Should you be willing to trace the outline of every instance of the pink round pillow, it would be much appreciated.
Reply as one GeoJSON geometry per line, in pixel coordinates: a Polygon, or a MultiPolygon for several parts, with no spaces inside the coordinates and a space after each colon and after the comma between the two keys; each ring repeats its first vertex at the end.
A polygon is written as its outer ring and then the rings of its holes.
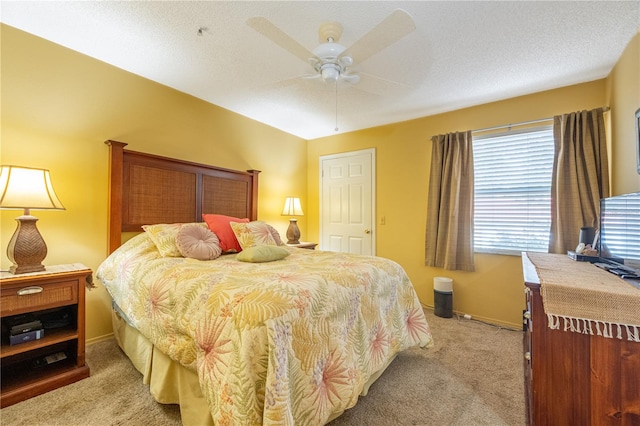
{"type": "Polygon", "coordinates": [[[218,237],[206,227],[196,224],[188,224],[181,227],[176,237],[176,244],[181,254],[185,257],[201,260],[211,260],[220,256],[222,251],[218,237]]]}

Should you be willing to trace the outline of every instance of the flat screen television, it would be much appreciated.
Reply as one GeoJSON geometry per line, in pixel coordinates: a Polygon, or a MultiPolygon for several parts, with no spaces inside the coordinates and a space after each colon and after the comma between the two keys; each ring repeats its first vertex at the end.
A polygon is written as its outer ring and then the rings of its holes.
{"type": "Polygon", "coordinates": [[[600,221],[599,254],[601,258],[610,259],[619,259],[626,267],[634,269],[640,275],[640,192],[600,199],[600,221]]]}

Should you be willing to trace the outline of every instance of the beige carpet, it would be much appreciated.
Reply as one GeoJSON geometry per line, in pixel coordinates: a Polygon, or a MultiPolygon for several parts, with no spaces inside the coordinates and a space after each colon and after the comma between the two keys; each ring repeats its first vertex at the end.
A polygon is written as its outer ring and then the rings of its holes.
{"type": "MultiPolygon", "coordinates": [[[[506,330],[474,321],[454,318],[446,319],[434,316],[432,310],[426,309],[427,318],[432,328],[436,346],[430,349],[412,349],[400,354],[378,381],[372,386],[367,396],[361,397],[357,405],[332,422],[330,426],[359,425],[375,426],[400,425],[500,425],[517,426],[525,424],[524,407],[522,349],[522,332],[506,330]]],[[[87,361],[91,369],[91,377],[65,387],[0,410],[0,422],[3,426],[14,425],[96,425],[159,426],[180,424],[179,407],[172,405],[162,405],[155,402],[142,382],[141,376],[131,365],[112,339],[87,346],[87,361]]]]}

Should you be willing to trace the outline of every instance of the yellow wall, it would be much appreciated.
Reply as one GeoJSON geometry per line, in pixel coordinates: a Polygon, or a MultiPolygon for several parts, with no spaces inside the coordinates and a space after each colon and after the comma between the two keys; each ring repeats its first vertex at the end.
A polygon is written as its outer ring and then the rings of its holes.
{"type": "MultiPolygon", "coordinates": [[[[638,67],[639,47],[638,35],[632,40],[609,78],[597,81],[381,127],[310,141],[302,140],[223,109],[2,24],[1,28],[1,102],[0,163],[49,168],[57,193],[67,210],[34,212],[40,219],[38,226],[50,249],[45,264],[80,262],[95,270],[106,254],[108,148],[102,143],[109,138],[129,143],[128,148],[233,169],[260,169],[259,217],[275,225],[284,236],[288,219],[279,216],[285,196],[294,194],[302,197],[305,216],[298,221],[305,240],[318,241],[318,162],[321,155],[375,147],[377,160],[377,217],[386,216],[386,225],[377,225],[377,254],[396,260],[407,270],[423,303],[433,305],[432,277],[442,275],[454,277],[454,309],[483,319],[518,326],[523,305],[521,259],[511,256],[477,255],[475,273],[450,272],[423,266],[427,192],[432,135],[457,130],[476,129],[549,117],[561,113],[611,104],[613,193],[639,191],[638,176],[630,158],[633,113],[639,105],[638,67]]],[[[102,286],[87,293],[87,338],[93,339],[110,333],[109,298],[102,286]]],[[[2,258],[1,265],[4,270],[10,266],[4,250],[16,225],[14,219],[20,212],[3,210],[0,214],[2,258]]]]}
{"type": "MultiPolygon", "coordinates": [[[[1,107],[0,155],[2,164],[13,164],[50,169],[53,183],[66,211],[32,211],[39,218],[38,227],[49,247],[45,265],[80,262],[95,270],[107,254],[107,209],[108,147],[102,142],[111,139],[129,143],[129,149],[241,170],[261,169],[259,191],[259,218],[270,222],[284,235],[289,220],[280,216],[285,197],[294,193],[306,201],[306,145],[305,141],[187,95],[7,26],[1,25],[1,107]]],[[[99,283],[99,288],[87,293],[87,337],[91,339],[111,333],[108,295],[99,283]]],[[[1,225],[2,269],[10,267],[5,251],[16,224],[14,219],[21,213],[15,210],[0,210],[1,225]]],[[[306,216],[299,221],[302,233],[306,231],[306,216]]]]}
{"type": "Polygon", "coordinates": [[[534,94],[400,123],[309,141],[308,148],[309,239],[318,239],[319,235],[318,218],[319,156],[374,147],[377,153],[377,254],[398,261],[407,271],[423,303],[433,306],[433,276],[451,276],[454,281],[454,310],[496,323],[520,326],[523,304],[521,263],[518,256],[476,254],[476,272],[470,273],[448,271],[424,266],[424,243],[426,220],[427,194],[432,135],[454,131],[470,130],[540,119],[563,113],[609,105],[612,109],[606,116],[608,126],[612,195],[640,191],[640,175],[636,172],[634,112],[640,107],[640,31],[629,43],[607,79],[534,94]],[[385,225],[379,224],[382,216],[387,220],[385,225]]]}
{"type": "MultiPolygon", "coordinates": [[[[433,307],[433,276],[446,276],[454,279],[454,310],[492,322],[520,326],[524,301],[521,262],[518,256],[476,254],[476,273],[456,272],[424,266],[424,248],[429,168],[431,153],[430,136],[448,132],[478,129],[545,118],[568,112],[605,106],[605,79],[592,82],[548,91],[418,119],[310,141],[308,146],[309,224],[318,224],[319,156],[375,147],[377,160],[377,255],[394,259],[402,265],[409,275],[423,303],[433,307]],[[379,224],[382,216],[386,218],[385,225],[379,224]]],[[[319,227],[310,225],[308,233],[310,239],[318,239],[319,227]]]]}
{"type": "Polygon", "coordinates": [[[612,195],[616,195],[640,191],[640,176],[637,172],[636,157],[635,111],[640,108],[640,29],[629,43],[607,79],[607,95],[612,114],[611,121],[611,135],[614,142],[611,147],[610,158],[612,164],[611,173],[611,178],[612,195]]]}

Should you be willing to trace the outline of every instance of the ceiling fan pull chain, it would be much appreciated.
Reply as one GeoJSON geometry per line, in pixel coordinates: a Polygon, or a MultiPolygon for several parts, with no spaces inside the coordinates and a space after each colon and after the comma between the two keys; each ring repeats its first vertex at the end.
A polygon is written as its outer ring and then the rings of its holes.
{"type": "Polygon", "coordinates": [[[337,133],[339,129],[338,128],[338,80],[336,80],[335,83],[335,130],[337,133]]]}

